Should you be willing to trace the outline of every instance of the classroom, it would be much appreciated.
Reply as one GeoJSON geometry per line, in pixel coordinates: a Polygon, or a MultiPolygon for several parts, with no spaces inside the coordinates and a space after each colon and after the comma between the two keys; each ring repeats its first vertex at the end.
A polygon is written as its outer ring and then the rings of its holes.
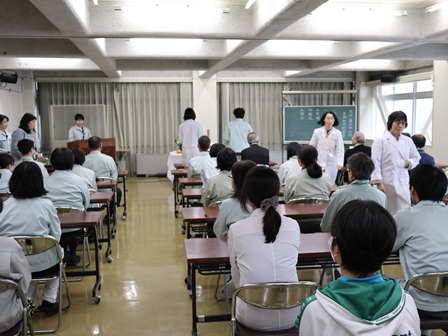
{"type": "MultiPolygon", "coordinates": [[[[301,136],[289,138],[284,108],[355,106],[355,116],[344,137],[345,150],[351,145],[351,137],[355,131],[363,131],[369,146],[386,131],[387,118],[392,111],[405,111],[408,125],[404,132],[425,135],[425,150],[440,165],[448,164],[448,153],[445,146],[448,120],[448,52],[446,48],[448,9],[447,0],[254,0],[147,0],[81,0],[73,1],[41,0],[9,0],[0,2],[2,56],[0,60],[0,114],[9,117],[8,132],[13,133],[25,112],[37,116],[34,138],[37,151],[47,158],[56,147],[66,147],[68,130],[75,125],[74,115],[81,112],[91,133],[105,139],[114,138],[120,169],[126,172],[127,215],[119,206],[116,237],[111,240],[111,263],[103,252],[99,253],[103,283],[100,291],[101,303],[93,304],[90,292],[96,281],[91,276],[69,284],[72,299],[71,308],[64,313],[58,335],[121,335],[126,332],[138,335],[184,335],[192,332],[192,304],[184,279],[188,272],[184,243],[182,207],[176,203],[176,186],[166,176],[171,174],[170,157],[178,148],[176,144],[186,108],[191,107],[212,144],[222,142],[227,125],[234,119],[234,108],[245,108],[244,118],[258,135],[260,146],[269,149],[270,159],[279,166],[285,161],[288,141],[310,142],[301,136]]],[[[215,300],[217,276],[197,276],[197,309],[212,314],[226,313],[226,302],[215,300]]],[[[230,322],[198,323],[199,335],[231,335],[230,322]]],[[[56,317],[38,314],[35,329],[52,325],[56,317]]],[[[400,265],[387,265],[384,269],[399,277],[404,277],[400,265]]],[[[299,279],[312,280],[315,275],[309,271],[299,271],[299,279]]],[[[446,335],[442,330],[434,330],[432,335],[446,335]]],[[[310,123],[305,127],[311,132],[314,126],[310,123]]]]}

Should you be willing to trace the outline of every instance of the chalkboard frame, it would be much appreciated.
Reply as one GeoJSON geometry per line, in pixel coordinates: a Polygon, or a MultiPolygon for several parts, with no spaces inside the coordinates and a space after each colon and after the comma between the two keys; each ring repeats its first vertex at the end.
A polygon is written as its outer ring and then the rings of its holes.
{"type": "Polygon", "coordinates": [[[356,105],[318,105],[314,106],[283,106],[282,136],[283,144],[287,144],[291,142],[297,142],[301,144],[308,144],[315,128],[321,127],[317,123],[318,119],[312,120],[314,121],[307,120],[307,123],[310,128],[304,136],[300,136],[300,134],[296,137],[291,137],[286,130],[286,124],[291,118],[288,114],[297,109],[304,110],[312,110],[314,114],[318,109],[321,115],[326,111],[331,111],[335,112],[339,120],[339,126],[334,127],[343,133],[343,138],[344,144],[351,144],[351,139],[354,133],[357,129],[357,109],[356,105]],[[350,109],[349,113],[353,114],[354,119],[350,124],[347,130],[341,130],[343,120],[341,115],[346,109],[350,109]]]}

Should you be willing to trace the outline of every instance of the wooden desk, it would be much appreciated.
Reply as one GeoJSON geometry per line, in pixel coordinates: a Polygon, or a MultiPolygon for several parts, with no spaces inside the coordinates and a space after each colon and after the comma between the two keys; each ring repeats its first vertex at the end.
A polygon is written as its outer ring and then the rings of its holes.
{"type": "Polygon", "coordinates": [[[177,209],[177,207],[180,203],[179,196],[179,178],[183,178],[188,176],[188,171],[184,169],[174,169],[176,170],[171,170],[171,174],[173,178],[173,182],[174,202],[174,214],[177,219],[179,213],[177,209]]]}
{"type": "Polygon", "coordinates": [[[192,225],[197,224],[213,224],[215,221],[219,211],[219,207],[190,207],[186,208],[182,208],[182,214],[187,234],[187,239],[191,238],[192,225]]]}
{"type": "Polygon", "coordinates": [[[183,202],[184,207],[189,207],[190,203],[189,201],[192,200],[201,200],[202,196],[203,189],[201,188],[197,188],[195,189],[182,189],[182,196],[183,202]]]}
{"type": "Polygon", "coordinates": [[[93,228],[95,251],[95,270],[71,271],[66,271],[67,276],[95,276],[96,280],[92,290],[92,298],[95,303],[100,303],[101,298],[96,292],[101,288],[102,282],[100,273],[99,252],[99,245],[97,231],[97,224],[101,221],[102,215],[102,211],[94,211],[90,212],[82,212],[62,213],[58,213],[58,217],[61,223],[61,228],[93,228]]]}
{"type": "Polygon", "coordinates": [[[96,204],[101,203],[99,204],[107,203],[111,201],[114,194],[112,191],[104,191],[100,192],[94,192],[90,193],[90,203],[92,204],[96,204]]]}
{"type": "Polygon", "coordinates": [[[103,189],[112,189],[114,196],[109,204],[110,204],[109,208],[108,209],[108,221],[112,221],[112,238],[115,238],[117,223],[116,193],[116,189],[118,182],[117,180],[97,180],[97,182],[96,182],[98,190],[103,189]]]}
{"type": "MultiPolygon", "coordinates": [[[[280,188],[278,195],[279,197],[283,197],[284,195],[284,193],[285,185],[281,185],[280,188]]],[[[330,196],[338,189],[338,188],[339,187],[334,184],[331,188],[330,196]]]]}
{"type": "Polygon", "coordinates": [[[196,177],[192,178],[189,178],[185,177],[183,178],[179,178],[179,181],[180,187],[195,186],[202,186],[203,183],[202,182],[201,178],[196,177]]]}
{"type": "MultiPolygon", "coordinates": [[[[107,212],[108,218],[111,211],[110,206],[112,206],[114,197],[114,191],[105,191],[101,192],[94,192],[90,193],[90,204],[107,204],[107,212]]],[[[102,234],[104,233],[101,230],[100,232],[98,240],[101,243],[106,241],[108,245],[105,254],[106,260],[111,263],[112,259],[110,256],[112,251],[111,236],[112,234],[110,226],[110,222],[106,222],[107,232],[107,238],[103,238],[102,234]]]]}
{"type": "Polygon", "coordinates": [[[181,163],[174,163],[173,166],[177,169],[185,169],[187,166],[185,164],[181,163]]]}
{"type": "Polygon", "coordinates": [[[297,220],[302,219],[318,219],[322,218],[325,211],[329,203],[313,203],[309,204],[305,203],[301,204],[298,204],[278,204],[277,210],[280,214],[297,220]]]}

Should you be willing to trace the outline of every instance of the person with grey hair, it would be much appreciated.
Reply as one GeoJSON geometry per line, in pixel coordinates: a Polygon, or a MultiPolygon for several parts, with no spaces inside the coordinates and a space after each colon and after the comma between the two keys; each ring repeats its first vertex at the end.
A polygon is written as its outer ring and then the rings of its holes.
{"type": "Polygon", "coordinates": [[[371,157],[371,147],[365,145],[365,138],[364,133],[363,133],[359,131],[355,132],[352,138],[352,145],[355,146],[351,148],[346,151],[344,157],[344,166],[346,166],[349,158],[353,154],[361,152],[365,154],[369,157],[371,157]]]}
{"type": "Polygon", "coordinates": [[[258,164],[265,165],[269,165],[269,150],[265,148],[258,145],[259,140],[258,135],[254,132],[250,132],[247,136],[247,141],[250,146],[241,152],[241,160],[250,160],[258,164]]]}

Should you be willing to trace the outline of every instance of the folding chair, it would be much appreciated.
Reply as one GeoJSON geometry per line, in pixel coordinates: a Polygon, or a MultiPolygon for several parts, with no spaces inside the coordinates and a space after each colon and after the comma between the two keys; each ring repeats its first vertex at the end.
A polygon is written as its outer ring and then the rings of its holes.
{"type": "MultiPolygon", "coordinates": [[[[25,295],[21,287],[14,281],[10,279],[0,277],[0,293],[4,291],[10,290],[15,291],[17,297],[20,299],[22,307],[22,317],[21,321],[12,328],[4,332],[0,333],[0,336],[19,336],[17,335],[27,336],[28,331],[32,336],[34,336],[34,331],[31,324],[28,308],[27,300],[25,295]]],[[[3,307],[1,308],[7,310],[9,307],[3,307]]]]}
{"type": "Polygon", "coordinates": [[[58,269],[55,273],[37,277],[33,277],[31,281],[43,282],[55,279],[59,279],[59,300],[58,319],[56,327],[53,329],[35,330],[35,334],[46,333],[53,333],[58,330],[62,322],[62,311],[68,309],[71,304],[70,295],[67,283],[61,248],[58,242],[53,237],[47,236],[15,236],[14,239],[18,242],[27,258],[31,256],[36,256],[39,254],[46,252],[50,250],[54,250],[59,260],[59,265],[58,269]],[[64,281],[68,304],[63,308],[62,298],[63,300],[62,289],[63,279],[64,281]]]}
{"type": "Polygon", "coordinates": [[[264,332],[248,328],[239,323],[236,318],[236,301],[241,300],[250,305],[261,309],[276,310],[281,310],[294,308],[300,306],[306,298],[314,294],[318,286],[316,283],[304,281],[289,283],[274,283],[248,284],[236,289],[233,295],[231,325],[232,323],[232,336],[269,335],[297,335],[297,331],[294,327],[286,330],[278,331],[264,332]]]}

